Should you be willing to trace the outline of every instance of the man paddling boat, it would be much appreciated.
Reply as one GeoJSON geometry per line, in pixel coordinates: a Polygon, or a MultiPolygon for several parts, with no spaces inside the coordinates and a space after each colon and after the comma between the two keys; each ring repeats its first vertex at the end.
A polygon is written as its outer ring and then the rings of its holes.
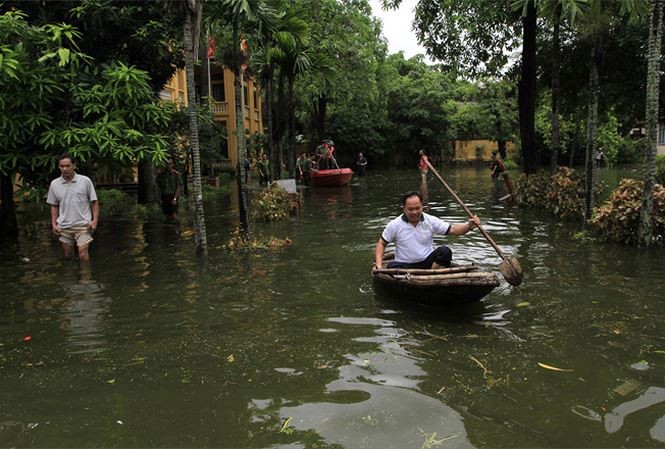
{"type": "Polygon", "coordinates": [[[388,264],[388,268],[405,268],[434,269],[450,266],[452,259],[452,251],[445,245],[435,249],[433,245],[433,235],[463,235],[480,225],[480,219],[475,215],[465,223],[450,224],[436,217],[423,212],[422,201],[422,195],[416,191],[406,192],[403,198],[403,214],[391,221],[386,227],[377,243],[375,251],[375,266],[378,270],[383,268],[383,260],[386,246],[391,242],[395,244],[395,259],[388,264]]]}

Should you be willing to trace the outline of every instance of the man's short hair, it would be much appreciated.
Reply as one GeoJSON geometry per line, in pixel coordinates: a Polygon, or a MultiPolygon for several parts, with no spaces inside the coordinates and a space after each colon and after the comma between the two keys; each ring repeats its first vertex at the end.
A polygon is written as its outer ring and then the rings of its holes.
{"type": "Polygon", "coordinates": [[[76,163],[76,162],[72,156],[67,152],[64,152],[60,154],[58,158],[58,164],[61,160],[66,159],[70,159],[71,163],[75,165],[76,163]]]}
{"type": "Polygon", "coordinates": [[[405,205],[407,200],[412,197],[415,196],[417,196],[420,200],[422,203],[423,199],[422,194],[418,191],[409,191],[404,194],[402,200],[403,206],[405,205]]]}

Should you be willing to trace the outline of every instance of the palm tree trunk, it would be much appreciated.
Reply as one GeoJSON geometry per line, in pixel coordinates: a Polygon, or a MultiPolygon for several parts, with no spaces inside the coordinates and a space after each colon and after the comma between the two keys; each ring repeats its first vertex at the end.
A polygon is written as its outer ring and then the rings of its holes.
{"type": "Polygon", "coordinates": [[[594,181],[594,156],[596,152],[596,144],[598,120],[599,80],[598,65],[599,67],[600,39],[596,33],[592,38],[590,69],[590,91],[588,115],[588,126],[585,165],[586,182],[585,183],[585,219],[588,220],[591,216],[594,205],[593,191],[594,181]]]}
{"type": "Polygon", "coordinates": [[[560,83],[560,19],[562,4],[559,2],[555,11],[554,19],[553,40],[552,71],[552,103],[551,120],[552,124],[551,137],[551,151],[550,170],[552,174],[557,170],[560,148],[560,132],[559,109],[560,83]]]}
{"type": "Polygon", "coordinates": [[[293,88],[294,80],[292,76],[288,76],[288,81],[288,142],[287,165],[287,169],[292,177],[295,172],[295,104],[293,88]]]}
{"type": "Polygon", "coordinates": [[[238,153],[237,162],[237,176],[238,192],[239,216],[241,235],[243,239],[247,239],[249,232],[249,221],[247,195],[247,187],[245,182],[246,176],[245,164],[246,154],[244,126],[244,106],[242,102],[241,70],[240,53],[240,43],[238,25],[234,21],[233,28],[234,62],[233,66],[234,76],[234,95],[236,119],[235,130],[238,153]]]}
{"type": "Polygon", "coordinates": [[[521,74],[518,97],[520,126],[520,135],[522,152],[523,170],[526,174],[536,173],[535,146],[535,115],[536,93],[536,32],[537,18],[534,0],[530,0],[527,7],[527,15],[522,19],[523,25],[523,43],[521,67],[521,74]]]}
{"type": "Polygon", "coordinates": [[[277,161],[277,156],[275,150],[275,141],[273,125],[273,95],[272,82],[273,76],[272,69],[269,69],[268,75],[266,76],[265,83],[265,100],[266,110],[265,115],[267,118],[267,148],[269,156],[269,175],[271,180],[275,179],[275,168],[277,161]]]}
{"type": "Polygon", "coordinates": [[[652,0],[651,5],[648,58],[646,116],[647,120],[647,146],[644,157],[644,185],[638,235],[638,241],[643,245],[647,246],[651,244],[653,231],[651,218],[653,207],[653,187],[655,183],[656,165],[659,102],[659,86],[662,30],[663,0],[652,0]]]}
{"type": "Polygon", "coordinates": [[[185,49],[186,79],[188,98],[188,112],[190,135],[190,145],[192,153],[193,183],[195,214],[195,243],[197,252],[207,252],[207,240],[202,195],[199,142],[195,88],[194,65],[194,50],[192,28],[192,12],[187,6],[183,29],[185,49]]]}

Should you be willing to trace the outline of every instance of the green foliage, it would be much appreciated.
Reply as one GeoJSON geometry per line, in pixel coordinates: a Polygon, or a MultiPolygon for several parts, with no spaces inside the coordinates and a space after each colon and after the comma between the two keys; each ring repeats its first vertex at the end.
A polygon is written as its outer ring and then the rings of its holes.
{"type": "Polygon", "coordinates": [[[303,198],[301,193],[289,194],[283,188],[272,185],[265,189],[254,193],[252,199],[252,213],[254,218],[265,222],[281,220],[297,212],[302,205],[303,198]]]}
{"type": "Polygon", "coordinates": [[[0,100],[6,104],[0,110],[0,170],[4,173],[20,172],[27,187],[47,185],[59,153],[68,151],[81,162],[95,161],[99,164],[114,161],[127,165],[143,160],[163,163],[169,143],[167,135],[174,105],[157,101],[149,84],[150,79],[146,72],[117,60],[97,66],[90,57],[79,50],[78,44],[82,37],[78,30],[64,23],[35,25],[28,22],[25,15],[18,11],[9,11],[0,16],[0,40],[3,54],[10,63],[0,66],[0,100]]]}
{"type": "Polygon", "coordinates": [[[134,198],[119,189],[99,189],[97,192],[98,199],[100,206],[100,219],[105,220],[109,219],[111,217],[126,217],[131,215],[130,213],[133,207],[136,202],[134,198]]]}
{"type": "Polygon", "coordinates": [[[224,197],[230,194],[230,190],[228,186],[224,185],[221,185],[218,187],[208,185],[204,185],[202,189],[203,200],[216,200],[220,198],[224,197]]]}
{"type": "Polygon", "coordinates": [[[615,159],[613,162],[618,165],[625,164],[633,164],[641,162],[644,157],[644,148],[646,144],[646,139],[635,139],[628,137],[624,137],[619,142],[615,159]]]}
{"type": "Polygon", "coordinates": [[[507,170],[515,170],[519,168],[519,165],[517,161],[511,158],[510,158],[503,161],[505,166],[507,170]]]}
{"type": "Polygon", "coordinates": [[[658,155],[656,161],[656,182],[662,185],[665,185],[665,156],[663,155],[658,155]]]}
{"type": "MultiPolygon", "coordinates": [[[[630,179],[624,179],[612,193],[608,201],[595,210],[592,217],[589,221],[592,229],[601,239],[633,245],[638,243],[638,231],[643,190],[643,182],[630,179]]],[[[665,235],[665,188],[658,183],[653,189],[654,200],[652,218],[653,234],[658,241],[662,242],[665,235]]]]}
{"type": "Polygon", "coordinates": [[[619,133],[619,123],[617,118],[610,110],[607,114],[605,122],[599,124],[597,131],[597,142],[598,148],[603,150],[606,160],[609,165],[614,165],[618,159],[618,155],[622,147],[624,140],[619,133]]]}

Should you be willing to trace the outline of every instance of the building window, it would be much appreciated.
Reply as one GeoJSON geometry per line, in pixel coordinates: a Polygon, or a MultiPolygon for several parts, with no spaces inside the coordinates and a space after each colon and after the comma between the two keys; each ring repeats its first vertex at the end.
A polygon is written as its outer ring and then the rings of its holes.
{"type": "Polygon", "coordinates": [[[665,126],[661,125],[659,125],[658,144],[665,144],[665,126]]]}
{"type": "Polygon", "coordinates": [[[213,84],[212,87],[212,96],[214,100],[215,101],[220,102],[224,102],[225,100],[225,95],[224,84],[213,84]]]}
{"type": "Polygon", "coordinates": [[[249,101],[248,88],[245,84],[245,86],[243,86],[244,104],[245,106],[249,106],[249,101]]]}
{"type": "Polygon", "coordinates": [[[253,93],[254,104],[254,108],[258,109],[259,107],[258,93],[257,90],[254,90],[253,93]]]}
{"type": "Polygon", "coordinates": [[[210,77],[211,81],[224,81],[224,78],[223,73],[214,73],[216,74],[211,74],[210,77]]]}

